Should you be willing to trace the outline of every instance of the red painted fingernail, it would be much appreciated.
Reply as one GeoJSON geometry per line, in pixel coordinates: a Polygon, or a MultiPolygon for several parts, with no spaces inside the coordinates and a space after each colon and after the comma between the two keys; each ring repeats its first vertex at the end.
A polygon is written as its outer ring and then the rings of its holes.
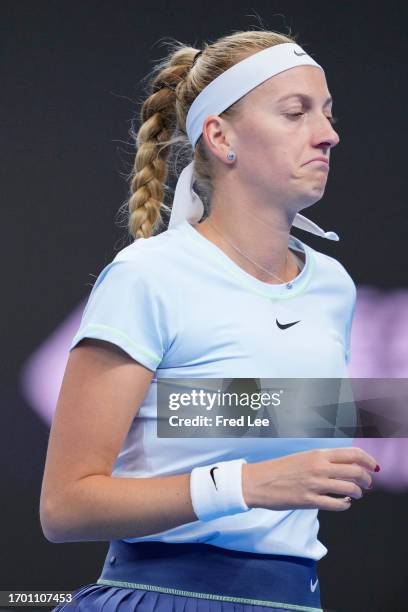
{"type": "Polygon", "coordinates": [[[379,465],[377,464],[374,471],[377,472],[379,472],[381,469],[379,465]]]}

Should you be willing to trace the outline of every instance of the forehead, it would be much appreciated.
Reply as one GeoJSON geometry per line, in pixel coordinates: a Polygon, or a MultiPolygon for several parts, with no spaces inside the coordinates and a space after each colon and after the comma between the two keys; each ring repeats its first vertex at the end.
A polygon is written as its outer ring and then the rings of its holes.
{"type": "Polygon", "coordinates": [[[331,97],[328,89],[324,71],[317,67],[313,66],[297,66],[280,73],[263,82],[250,93],[253,99],[259,101],[264,98],[271,100],[277,103],[283,99],[290,100],[289,96],[296,94],[303,94],[308,97],[322,102],[322,104],[327,103],[327,99],[331,97]]]}

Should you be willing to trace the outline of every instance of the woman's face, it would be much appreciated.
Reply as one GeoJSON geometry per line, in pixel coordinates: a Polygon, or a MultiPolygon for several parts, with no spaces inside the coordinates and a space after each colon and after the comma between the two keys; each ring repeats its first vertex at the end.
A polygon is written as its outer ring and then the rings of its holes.
{"type": "Polygon", "coordinates": [[[250,92],[241,100],[238,118],[232,120],[227,136],[231,147],[237,153],[236,170],[243,185],[248,185],[250,193],[265,202],[286,203],[294,213],[316,202],[323,196],[330,165],[310,160],[319,156],[330,159],[330,149],[339,143],[339,136],[330,123],[331,111],[330,95],[323,70],[312,66],[298,66],[274,76],[250,92]]]}

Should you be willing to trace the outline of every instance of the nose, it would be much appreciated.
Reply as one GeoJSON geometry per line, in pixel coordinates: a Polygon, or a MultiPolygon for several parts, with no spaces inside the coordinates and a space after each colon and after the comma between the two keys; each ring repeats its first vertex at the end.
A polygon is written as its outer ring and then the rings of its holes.
{"type": "Polygon", "coordinates": [[[337,145],[340,141],[339,135],[325,115],[324,115],[316,121],[314,133],[315,135],[315,147],[323,144],[331,148],[337,145]]]}

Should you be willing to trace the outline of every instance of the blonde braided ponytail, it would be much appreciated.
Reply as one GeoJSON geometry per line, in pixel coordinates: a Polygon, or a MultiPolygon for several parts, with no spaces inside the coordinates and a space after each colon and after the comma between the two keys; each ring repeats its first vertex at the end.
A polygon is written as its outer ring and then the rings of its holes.
{"type": "Polygon", "coordinates": [[[192,65],[194,57],[197,53],[196,48],[184,47],[176,51],[165,65],[161,64],[158,74],[151,82],[152,92],[142,105],[140,116],[141,126],[136,137],[137,151],[130,185],[131,195],[128,202],[129,212],[129,231],[134,238],[151,236],[156,228],[162,224],[161,209],[170,210],[163,202],[168,171],[167,162],[172,142],[172,136],[177,124],[176,103],[176,88],[184,80],[192,65]]]}

